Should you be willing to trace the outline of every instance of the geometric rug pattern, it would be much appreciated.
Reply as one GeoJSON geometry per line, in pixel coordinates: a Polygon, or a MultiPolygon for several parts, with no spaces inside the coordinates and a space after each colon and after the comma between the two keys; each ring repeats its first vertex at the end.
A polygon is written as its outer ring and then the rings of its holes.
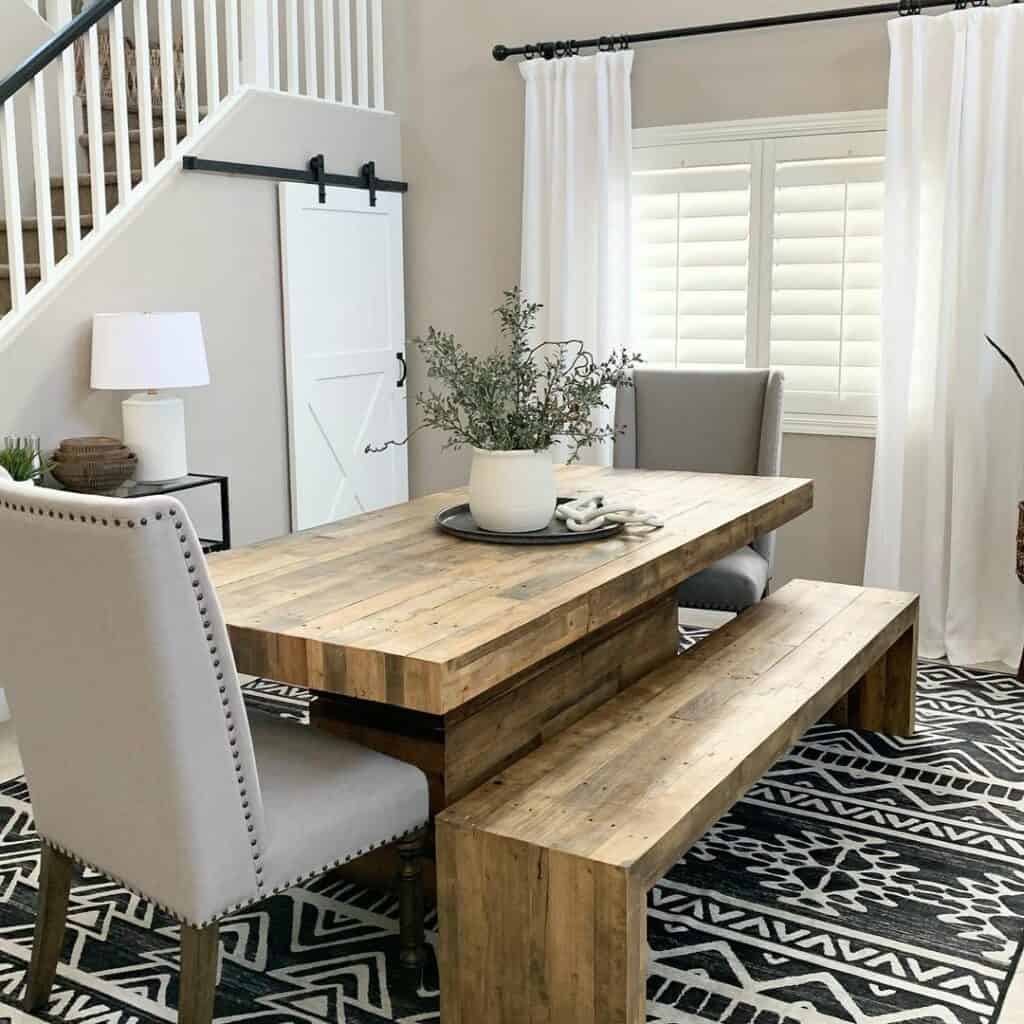
{"type": "MultiPolygon", "coordinates": [[[[919,735],[901,740],[817,725],[651,890],[648,909],[648,1022],[662,1024],[1019,1024],[999,1019],[1000,1006],[1021,950],[1024,927],[1024,688],[1011,676],[922,662],[919,669],[919,735]]],[[[439,1021],[436,961],[432,954],[422,975],[411,977],[398,966],[397,905],[392,895],[322,879],[243,911],[224,922],[216,1021],[261,1024],[422,1024],[439,1021]]],[[[44,1020],[90,1024],[150,1024],[175,1020],[179,961],[177,925],[155,908],[96,874],[76,878],[61,969],[44,1020]]],[[[0,784],[0,1005],[19,998],[35,919],[39,851],[26,784],[21,778],[0,784]]],[[[260,680],[245,686],[246,702],[303,721],[308,704],[306,691],[260,680]]],[[[690,629],[682,634],[685,647],[706,633],[690,629]]],[[[428,941],[436,943],[436,919],[430,917],[428,941]]]]}

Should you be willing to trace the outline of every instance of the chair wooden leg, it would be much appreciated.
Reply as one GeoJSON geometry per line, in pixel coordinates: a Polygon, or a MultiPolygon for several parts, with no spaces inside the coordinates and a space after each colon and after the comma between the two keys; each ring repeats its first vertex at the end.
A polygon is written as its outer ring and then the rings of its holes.
{"type": "Polygon", "coordinates": [[[398,843],[401,865],[399,880],[401,965],[413,969],[421,968],[425,960],[425,945],[424,924],[425,910],[422,868],[426,831],[422,830],[398,843]]]}
{"type": "Polygon", "coordinates": [[[216,923],[203,928],[181,926],[181,966],[179,992],[179,1024],[212,1024],[216,988],[219,945],[219,927],[216,923]]]}
{"type": "Polygon", "coordinates": [[[63,943],[73,867],[71,858],[44,843],[42,850],[37,917],[31,961],[27,973],[24,1005],[28,1012],[34,1012],[46,1007],[55,978],[58,962],[63,943]]]}

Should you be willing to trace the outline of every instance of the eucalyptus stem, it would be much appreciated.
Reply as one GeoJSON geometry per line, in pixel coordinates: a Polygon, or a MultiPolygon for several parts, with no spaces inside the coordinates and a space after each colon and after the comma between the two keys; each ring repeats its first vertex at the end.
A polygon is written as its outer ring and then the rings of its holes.
{"type": "Polygon", "coordinates": [[[1024,385],[1024,377],[1015,362],[1006,351],[997,344],[990,336],[986,335],[986,339],[991,346],[1006,362],[1010,367],[1023,387],[1024,385]]]}
{"type": "Polygon", "coordinates": [[[437,429],[448,435],[444,447],[457,449],[468,445],[487,450],[548,450],[557,439],[566,439],[573,445],[569,462],[576,460],[583,449],[613,438],[617,431],[610,425],[596,426],[591,420],[595,410],[608,407],[605,397],[609,389],[632,386],[631,368],[643,361],[638,353],[629,353],[624,346],[599,363],[581,340],[529,342],[542,306],[525,300],[517,287],[504,293],[504,303],[494,311],[507,346],[483,358],[470,353],[450,334],[429,327],[426,337],[413,340],[424,359],[429,380],[437,383],[415,397],[423,423],[404,440],[366,446],[365,452],[382,452],[405,443],[421,429],[437,429]]]}

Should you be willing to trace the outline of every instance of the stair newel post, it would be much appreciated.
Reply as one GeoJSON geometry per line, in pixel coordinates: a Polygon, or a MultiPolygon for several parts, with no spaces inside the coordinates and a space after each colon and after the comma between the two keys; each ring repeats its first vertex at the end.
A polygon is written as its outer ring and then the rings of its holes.
{"type": "Polygon", "coordinates": [[[277,34],[277,25],[270,26],[270,0],[241,0],[242,49],[241,64],[242,82],[266,89],[271,85],[270,55],[271,51],[271,33],[277,34]]]}

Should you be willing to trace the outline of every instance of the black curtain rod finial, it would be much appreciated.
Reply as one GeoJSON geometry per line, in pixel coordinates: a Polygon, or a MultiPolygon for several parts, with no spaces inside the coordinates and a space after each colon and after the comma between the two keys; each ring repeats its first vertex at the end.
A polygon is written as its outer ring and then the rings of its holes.
{"type": "Polygon", "coordinates": [[[492,54],[494,61],[503,62],[509,57],[509,48],[502,44],[498,44],[493,47],[492,54]]]}

